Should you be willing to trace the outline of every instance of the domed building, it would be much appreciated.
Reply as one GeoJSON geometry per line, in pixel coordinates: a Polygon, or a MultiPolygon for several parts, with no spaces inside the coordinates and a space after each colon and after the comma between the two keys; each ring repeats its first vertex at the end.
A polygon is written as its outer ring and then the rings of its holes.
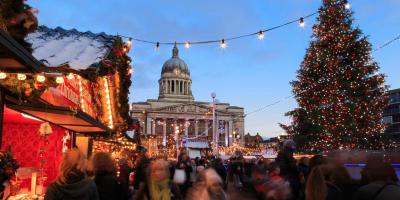
{"type": "Polygon", "coordinates": [[[182,148],[183,147],[187,148],[191,157],[200,156],[199,150],[209,149],[212,141],[218,141],[219,146],[229,146],[235,143],[243,144],[244,138],[244,109],[236,106],[232,106],[228,103],[215,103],[215,116],[216,137],[213,136],[213,102],[207,102],[195,101],[192,91],[192,82],[189,68],[185,61],[179,57],[179,50],[175,44],[172,50],[172,57],[163,64],[161,72],[161,76],[158,82],[159,86],[159,92],[158,99],[149,99],[144,102],[136,102],[131,104],[131,116],[140,122],[140,135],[149,138],[153,138],[152,147],[147,148],[171,148],[171,146],[182,148]],[[179,139],[176,140],[177,135],[179,139]]]}
{"type": "Polygon", "coordinates": [[[180,100],[187,101],[193,101],[194,99],[192,94],[191,87],[192,82],[190,76],[190,72],[187,65],[183,60],[179,58],[179,50],[175,45],[173,49],[173,54],[171,58],[164,63],[162,69],[161,73],[161,77],[159,81],[159,100],[172,101],[180,100]]]}

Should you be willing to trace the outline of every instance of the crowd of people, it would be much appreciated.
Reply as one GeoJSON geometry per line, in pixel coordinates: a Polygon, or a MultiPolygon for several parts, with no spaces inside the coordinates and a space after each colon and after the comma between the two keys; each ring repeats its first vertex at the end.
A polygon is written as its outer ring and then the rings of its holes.
{"type": "Polygon", "coordinates": [[[400,200],[399,179],[391,165],[385,162],[379,154],[370,156],[367,161],[367,165],[361,170],[361,180],[353,180],[344,165],[333,157],[320,155],[315,155],[310,158],[304,157],[298,160],[293,157],[294,148],[290,145],[286,145],[279,153],[275,160],[246,160],[238,153],[227,161],[216,157],[191,159],[187,154],[181,153],[177,161],[169,161],[165,159],[153,159],[148,157],[145,152],[141,153],[133,167],[122,159],[116,163],[109,153],[100,152],[95,153],[88,162],[78,149],[72,149],[65,154],[61,163],[58,178],[48,187],[44,200],[129,200],[224,200],[229,199],[294,200],[400,200]]]}

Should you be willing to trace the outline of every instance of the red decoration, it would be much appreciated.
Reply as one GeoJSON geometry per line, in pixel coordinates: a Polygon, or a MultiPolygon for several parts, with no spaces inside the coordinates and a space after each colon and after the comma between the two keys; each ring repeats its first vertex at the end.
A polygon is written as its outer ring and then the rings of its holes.
{"type": "Polygon", "coordinates": [[[360,30],[352,27],[352,12],[345,8],[346,0],[323,0],[323,4],[319,11],[318,23],[314,27],[313,40],[297,73],[297,80],[292,82],[293,89],[299,108],[286,114],[294,119],[290,126],[282,125],[285,130],[294,137],[301,151],[321,151],[341,148],[346,149],[354,148],[371,149],[378,149],[391,146],[390,142],[383,139],[382,134],[384,126],[381,120],[382,111],[387,104],[387,99],[384,94],[383,77],[370,75],[378,72],[379,67],[373,60],[370,54],[371,46],[360,30]]]}

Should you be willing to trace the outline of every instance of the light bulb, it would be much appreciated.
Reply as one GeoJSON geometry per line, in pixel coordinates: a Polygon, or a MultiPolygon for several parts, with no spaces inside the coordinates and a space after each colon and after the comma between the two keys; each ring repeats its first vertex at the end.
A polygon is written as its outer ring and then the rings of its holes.
{"type": "Polygon", "coordinates": [[[17,79],[22,81],[26,79],[26,75],[24,74],[22,74],[18,73],[17,75],[17,79]]]}
{"type": "Polygon", "coordinates": [[[227,47],[227,44],[226,44],[224,39],[222,39],[220,45],[221,48],[224,49],[227,47]]]}
{"type": "Polygon", "coordinates": [[[4,72],[0,72],[0,80],[2,80],[6,78],[7,76],[8,75],[4,72]]]}
{"type": "Polygon", "coordinates": [[[265,35],[263,31],[259,31],[258,34],[258,38],[259,40],[263,40],[265,36],[265,35]]]}
{"type": "Polygon", "coordinates": [[[36,76],[36,80],[39,82],[41,82],[41,83],[45,81],[46,79],[44,75],[39,74],[39,75],[36,76]]]}
{"type": "Polygon", "coordinates": [[[158,41],[156,44],[156,48],[154,48],[158,51],[160,47],[160,43],[158,41]]]}
{"type": "Polygon", "coordinates": [[[57,78],[56,76],[56,83],[60,84],[64,83],[64,78],[62,76],[58,76],[57,78]]]}
{"type": "Polygon", "coordinates": [[[67,76],[68,79],[70,80],[74,79],[74,74],[73,73],[69,73],[67,76]]]}
{"type": "Polygon", "coordinates": [[[132,42],[132,38],[129,38],[127,42],[128,49],[129,48],[131,48],[132,42]]]}
{"type": "Polygon", "coordinates": [[[347,2],[345,5],[345,9],[350,9],[351,7],[350,3],[347,2]]]}
{"type": "Polygon", "coordinates": [[[299,21],[299,26],[301,27],[305,27],[305,22],[303,17],[301,17],[299,21]]]}
{"type": "Polygon", "coordinates": [[[185,46],[184,44],[185,48],[190,48],[191,47],[191,43],[189,42],[185,42],[185,46]]]}
{"type": "Polygon", "coordinates": [[[133,73],[133,69],[131,68],[129,68],[127,74],[127,75],[131,75],[133,73]]]}

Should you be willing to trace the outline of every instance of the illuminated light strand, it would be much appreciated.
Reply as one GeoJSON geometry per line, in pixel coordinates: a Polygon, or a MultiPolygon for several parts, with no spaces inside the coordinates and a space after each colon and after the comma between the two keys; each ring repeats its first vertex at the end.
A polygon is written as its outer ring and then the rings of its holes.
{"type": "MultiPolygon", "coordinates": [[[[169,42],[164,42],[154,41],[136,38],[135,37],[127,36],[120,35],[120,37],[126,38],[130,38],[133,41],[155,45],[157,51],[160,47],[160,45],[183,45],[187,48],[188,44],[190,44],[189,48],[193,45],[219,43],[221,44],[221,39],[212,40],[196,41],[191,41],[169,42]]],[[[281,28],[285,26],[287,26],[291,24],[300,22],[302,20],[304,23],[304,20],[318,14],[318,12],[315,12],[310,14],[282,24],[280,25],[269,28],[255,32],[243,35],[236,36],[225,38],[224,39],[225,44],[229,41],[250,37],[257,36],[259,37],[260,32],[264,33],[270,31],[281,28]]]]}
{"type": "Polygon", "coordinates": [[[46,77],[44,75],[40,74],[36,76],[36,81],[41,82],[39,83],[43,83],[46,79],[46,77]]]}
{"type": "Polygon", "coordinates": [[[3,72],[0,72],[0,80],[2,80],[6,78],[7,78],[7,73],[3,72]]]}
{"type": "Polygon", "coordinates": [[[108,125],[109,123],[108,127],[112,129],[113,127],[113,121],[112,112],[110,96],[109,86],[107,77],[103,77],[105,91],[106,97],[106,103],[108,111],[108,125]]]}
{"type": "MultiPolygon", "coordinates": [[[[244,118],[245,117],[252,114],[262,111],[268,108],[278,104],[282,102],[287,99],[294,97],[294,95],[290,95],[283,98],[272,103],[268,104],[248,113],[244,114],[244,118]]],[[[380,50],[393,44],[394,42],[399,41],[400,41],[400,34],[395,37],[387,42],[381,45],[372,52],[376,52],[380,50]]],[[[320,80],[316,81],[314,82],[317,82],[322,81],[320,80]]],[[[303,92],[305,92],[304,90],[303,92]]],[[[300,93],[302,93],[301,91],[300,93]]]]}
{"type": "Polygon", "coordinates": [[[25,74],[18,73],[17,75],[17,79],[22,81],[25,80],[27,79],[25,78],[27,78],[25,74]]]}
{"type": "Polygon", "coordinates": [[[384,48],[392,44],[397,41],[400,41],[400,34],[397,35],[397,36],[385,43],[374,50],[374,52],[375,52],[384,48]]]}
{"type": "MultiPolygon", "coordinates": [[[[16,76],[17,79],[21,81],[24,81],[29,78],[28,77],[39,83],[44,83],[47,79],[49,77],[55,77],[55,81],[57,84],[61,84],[64,83],[64,77],[63,75],[59,75],[51,74],[51,75],[44,73],[35,74],[27,73],[16,73],[16,76]]],[[[8,77],[13,77],[13,74],[15,74],[15,73],[9,73],[0,71],[0,80],[6,79],[8,77]],[[10,75],[12,76],[9,76],[10,75]]],[[[70,73],[66,76],[68,79],[72,79],[74,78],[74,74],[70,73]]]]}
{"type": "Polygon", "coordinates": [[[82,111],[85,111],[85,107],[84,102],[83,94],[82,81],[80,76],[78,74],[78,82],[80,97],[80,102],[82,111]]]}

